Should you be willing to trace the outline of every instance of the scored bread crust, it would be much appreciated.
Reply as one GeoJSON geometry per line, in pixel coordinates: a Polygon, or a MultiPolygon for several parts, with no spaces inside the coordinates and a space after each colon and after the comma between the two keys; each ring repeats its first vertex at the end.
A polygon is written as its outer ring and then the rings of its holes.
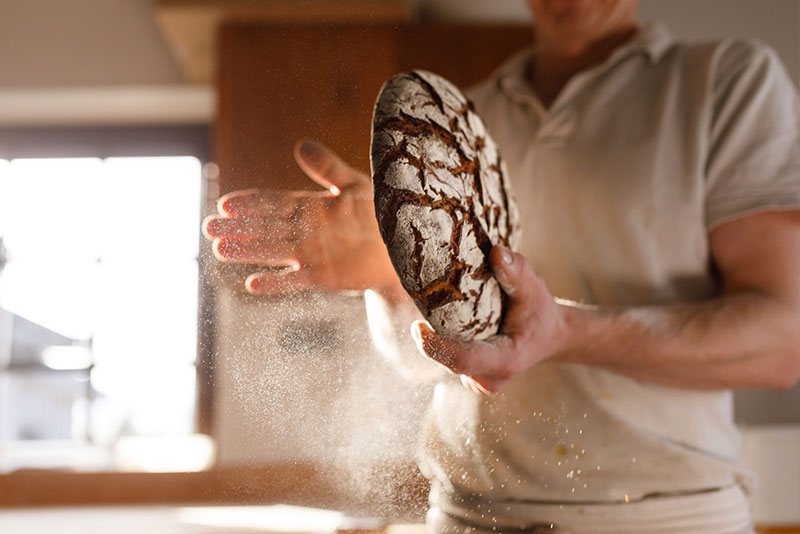
{"type": "Polygon", "coordinates": [[[470,101],[450,82],[432,72],[417,70],[395,75],[381,89],[374,110],[371,151],[371,159],[376,215],[382,237],[401,282],[427,320],[440,335],[462,341],[484,339],[498,332],[503,316],[503,293],[489,266],[488,253],[493,245],[503,245],[517,251],[520,231],[517,206],[510,189],[507,170],[496,146],[470,101]]]}

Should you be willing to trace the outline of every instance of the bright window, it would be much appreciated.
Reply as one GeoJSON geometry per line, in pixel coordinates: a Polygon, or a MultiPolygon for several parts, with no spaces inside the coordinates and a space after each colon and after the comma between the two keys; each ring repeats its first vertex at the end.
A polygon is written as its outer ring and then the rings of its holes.
{"type": "Polygon", "coordinates": [[[0,160],[0,235],[5,250],[0,249],[0,472],[26,467],[62,467],[80,469],[114,469],[184,470],[204,467],[210,457],[210,444],[195,433],[198,290],[198,256],[202,185],[201,163],[194,157],[135,157],[98,159],[92,158],[0,160]],[[175,459],[166,458],[175,449],[175,459]]]}

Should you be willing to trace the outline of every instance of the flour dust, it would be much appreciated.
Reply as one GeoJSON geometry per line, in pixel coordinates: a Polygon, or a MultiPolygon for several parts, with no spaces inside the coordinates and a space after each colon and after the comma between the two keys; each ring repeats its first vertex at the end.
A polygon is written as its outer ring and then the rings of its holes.
{"type": "Polygon", "coordinates": [[[262,465],[268,463],[307,463],[333,467],[342,472],[342,489],[356,501],[375,503],[380,509],[374,511],[388,517],[406,514],[407,510],[398,510],[408,503],[399,502],[399,490],[407,481],[396,478],[401,466],[414,466],[418,448],[421,423],[431,395],[431,385],[408,380],[378,354],[370,341],[362,296],[330,293],[302,293],[272,298],[254,298],[232,289],[219,288],[217,297],[216,393],[215,419],[219,437],[218,462],[222,465],[262,465]]]}

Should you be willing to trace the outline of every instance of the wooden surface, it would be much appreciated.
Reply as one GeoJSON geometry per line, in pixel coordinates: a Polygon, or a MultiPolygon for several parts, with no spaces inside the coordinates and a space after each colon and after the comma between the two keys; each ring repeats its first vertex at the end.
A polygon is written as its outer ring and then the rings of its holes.
{"type": "Polygon", "coordinates": [[[191,473],[71,473],[36,471],[0,475],[0,508],[12,508],[176,504],[220,505],[267,504],[282,503],[335,509],[358,515],[373,515],[379,510],[389,511],[392,519],[417,520],[421,518],[426,507],[428,484],[415,467],[391,465],[384,466],[378,477],[370,482],[382,481],[374,489],[354,491],[350,474],[331,467],[299,464],[275,464],[270,466],[227,468],[191,473]]]}
{"type": "MultiPolygon", "coordinates": [[[[327,468],[298,465],[274,465],[269,467],[220,469],[195,473],[72,473],[26,472],[0,476],[0,531],[18,534],[83,534],[89,524],[97,532],[149,532],[148,528],[156,526],[161,534],[217,534],[237,532],[279,532],[275,529],[235,529],[224,527],[224,519],[205,527],[179,521],[178,507],[260,506],[279,503],[338,510],[356,517],[382,516],[389,521],[422,523],[427,505],[428,484],[414,468],[388,468],[384,474],[387,484],[384,489],[394,486],[393,490],[369,495],[355,502],[340,483],[343,474],[327,468]],[[27,530],[11,529],[12,525],[24,525],[27,530]],[[105,524],[114,526],[114,530],[102,530],[105,524]]],[[[800,525],[774,525],[756,527],[758,534],[800,534],[800,525]]],[[[387,528],[387,534],[425,534],[423,525],[415,525],[387,528]]],[[[234,515],[251,517],[258,508],[247,508],[234,515]]]]}
{"type": "Polygon", "coordinates": [[[295,27],[229,26],[222,30],[219,92],[220,98],[217,123],[216,160],[220,168],[221,192],[245,188],[271,185],[277,188],[298,189],[319,188],[298,170],[292,157],[294,144],[300,139],[309,137],[322,140],[341,153],[345,159],[364,168],[368,161],[370,103],[374,98],[382,81],[393,73],[394,65],[388,59],[397,53],[397,45],[389,28],[369,26],[352,26],[337,28],[310,26],[295,27]]]}
{"type": "Polygon", "coordinates": [[[9,534],[74,534],[99,533],[132,534],[152,533],[165,534],[212,534],[273,533],[355,533],[384,532],[388,534],[425,534],[425,526],[420,524],[407,524],[387,525],[377,519],[349,517],[337,511],[279,505],[269,506],[216,506],[212,507],[166,506],[145,506],[26,509],[0,510],[0,531],[9,534]]]}
{"type": "Polygon", "coordinates": [[[487,76],[504,59],[529,41],[529,28],[522,26],[449,27],[358,24],[328,25],[301,24],[297,25],[227,24],[220,33],[219,98],[215,156],[220,169],[221,192],[251,187],[267,187],[285,189],[314,189],[318,187],[305,177],[295,164],[292,153],[294,144],[302,138],[314,138],[328,144],[351,164],[368,172],[372,108],[382,83],[396,72],[417,68],[431,69],[464,88],[487,76]]]}

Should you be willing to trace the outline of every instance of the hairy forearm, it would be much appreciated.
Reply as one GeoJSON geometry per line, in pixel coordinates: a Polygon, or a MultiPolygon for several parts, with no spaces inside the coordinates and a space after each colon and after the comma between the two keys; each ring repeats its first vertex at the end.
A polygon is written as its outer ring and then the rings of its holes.
{"type": "Polygon", "coordinates": [[[800,369],[800,313],[793,303],[755,292],[741,292],[702,302],[614,309],[608,308],[589,308],[562,302],[564,329],[563,349],[553,357],[560,360],[591,364],[639,379],[681,387],[704,389],[743,388],[787,388],[796,382],[800,369]]]}

